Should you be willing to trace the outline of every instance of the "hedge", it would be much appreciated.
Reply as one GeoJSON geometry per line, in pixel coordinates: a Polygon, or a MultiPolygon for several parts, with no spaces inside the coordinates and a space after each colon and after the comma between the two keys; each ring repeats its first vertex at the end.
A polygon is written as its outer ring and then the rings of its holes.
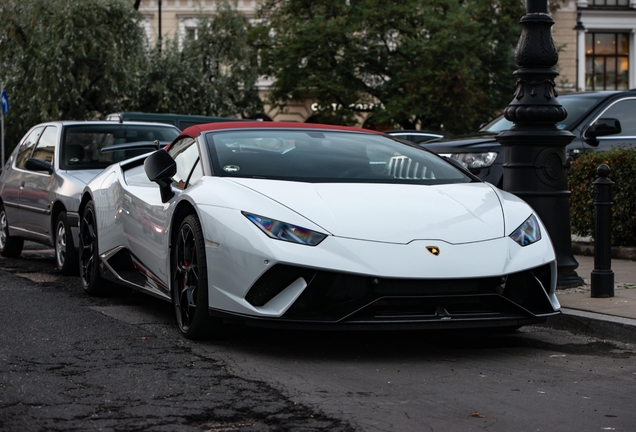
{"type": "Polygon", "coordinates": [[[568,176],[569,188],[571,192],[570,205],[571,229],[572,233],[582,236],[593,236],[594,222],[594,187],[593,182],[598,178],[597,167],[602,164],[607,164],[611,170],[608,178],[614,182],[612,189],[613,200],[612,213],[612,246],[636,246],[636,148],[614,148],[606,152],[587,152],[572,161],[568,176]]]}

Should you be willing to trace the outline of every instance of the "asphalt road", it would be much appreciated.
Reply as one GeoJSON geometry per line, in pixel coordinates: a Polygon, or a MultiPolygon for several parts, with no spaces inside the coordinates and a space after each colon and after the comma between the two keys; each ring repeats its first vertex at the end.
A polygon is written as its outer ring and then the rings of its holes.
{"type": "Polygon", "coordinates": [[[195,343],[182,339],[174,325],[171,305],[124,289],[107,298],[84,297],[76,278],[57,276],[51,256],[35,254],[25,259],[0,259],[0,431],[144,430],[155,431],[287,431],[472,431],[538,431],[632,431],[636,420],[632,399],[636,386],[636,363],[632,345],[587,338],[543,327],[528,327],[511,334],[453,332],[449,333],[330,333],[286,332],[237,327],[224,340],[195,343]]]}

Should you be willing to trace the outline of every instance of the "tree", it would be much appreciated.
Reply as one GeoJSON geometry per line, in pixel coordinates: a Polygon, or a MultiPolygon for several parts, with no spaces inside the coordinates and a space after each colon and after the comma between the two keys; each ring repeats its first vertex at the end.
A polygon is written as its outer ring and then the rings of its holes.
{"type": "Polygon", "coordinates": [[[3,0],[0,10],[0,77],[11,98],[11,109],[5,121],[7,132],[7,146],[8,152],[31,126],[44,121],[70,119],[80,120],[95,118],[127,107],[137,86],[143,61],[145,34],[137,22],[141,17],[126,0],[3,0]]]}
{"type": "Polygon", "coordinates": [[[169,42],[160,54],[154,51],[150,54],[146,78],[141,83],[138,99],[138,106],[142,111],[155,112],[169,112],[227,117],[239,116],[248,118],[262,112],[263,107],[256,85],[258,77],[255,54],[249,43],[249,22],[245,15],[239,12],[226,1],[216,2],[217,10],[214,15],[200,15],[197,20],[196,38],[184,41],[180,44],[175,40],[169,42]]]}
{"type": "Polygon", "coordinates": [[[405,0],[398,2],[390,0],[265,0],[259,12],[263,22],[256,31],[267,74],[276,78],[271,92],[272,102],[283,106],[288,100],[313,99],[323,110],[323,115],[342,122],[351,122],[354,114],[371,109],[373,121],[382,125],[439,129],[442,124],[446,130],[457,133],[471,131],[509,103],[515,87],[513,52],[520,35],[519,18],[525,14],[522,0],[492,0],[487,2],[472,0],[405,0]]]}

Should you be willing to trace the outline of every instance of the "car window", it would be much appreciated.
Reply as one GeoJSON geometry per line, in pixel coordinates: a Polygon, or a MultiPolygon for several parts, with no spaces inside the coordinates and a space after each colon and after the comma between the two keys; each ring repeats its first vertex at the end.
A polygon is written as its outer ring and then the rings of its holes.
{"type": "Polygon", "coordinates": [[[612,105],[604,112],[600,116],[600,118],[614,118],[620,121],[622,132],[615,135],[611,135],[612,137],[617,136],[625,136],[636,137],[636,99],[625,99],[618,101],[612,105]]]}
{"type": "Polygon", "coordinates": [[[123,123],[105,122],[101,124],[71,125],[66,126],[63,134],[60,159],[62,169],[74,170],[85,169],[102,169],[113,163],[118,162],[152,150],[155,139],[164,144],[168,143],[178,136],[179,132],[177,128],[168,125],[148,123],[144,125],[134,125],[123,123]],[[124,148],[114,151],[101,150],[110,146],[110,150],[119,145],[134,145],[138,148],[124,148]],[[138,146],[146,146],[142,148],[138,146]]]}
{"type": "Polygon", "coordinates": [[[27,137],[21,144],[17,154],[15,163],[16,167],[23,169],[25,168],[26,161],[31,155],[34,147],[42,133],[45,127],[38,127],[32,130],[27,137]]]}
{"type": "MultiPolygon", "coordinates": [[[[557,124],[558,129],[571,130],[587,113],[603,99],[608,96],[604,94],[577,96],[575,95],[558,98],[558,102],[567,110],[567,117],[562,122],[557,124]]],[[[510,129],[514,124],[504,117],[500,116],[480,129],[483,132],[500,132],[510,129]]]]}
{"type": "Polygon", "coordinates": [[[341,131],[253,130],[248,131],[234,130],[206,134],[206,139],[210,148],[213,169],[218,176],[281,179],[295,181],[320,182],[375,182],[398,183],[436,184],[469,182],[473,180],[450,163],[412,143],[377,134],[341,131]]]}
{"type": "Polygon", "coordinates": [[[58,134],[58,128],[55,126],[48,126],[42,134],[40,139],[35,148],[31,157],[48,163],[52,165],[53,164],[58,134]]]}
{"type": "Polygon", "coordinates": [[[169,153],[175,161],[177,166],[177,172],[172,178],[174,186],[180,189],[185,189],[188,185],[190,183],[201,177],[202,173],[199,161],[199,154],[195,139],[189,138],[185,138],[170,146],[169,153]],[[188,182],[191,172],[193,179],[189,182],[188,182]]]}

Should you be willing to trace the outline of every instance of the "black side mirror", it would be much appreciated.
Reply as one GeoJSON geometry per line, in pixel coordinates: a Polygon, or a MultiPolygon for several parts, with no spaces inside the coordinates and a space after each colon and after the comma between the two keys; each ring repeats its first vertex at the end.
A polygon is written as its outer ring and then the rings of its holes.
{"type": "Polygon", "coordinates": [[[171,185],[171,179],[176,173],[177,168],[176,163],[172,157],[164,150],[158,150],[148,156],[144,162],[144,169],[149,180],[158,184],[160,188],[161,198],[164,203],[174,196],[171,185]]]}
{"type": "Polygon", "coordinates": [[[594,145],[598,145],[597,137],[601,136],[605,136],[617,134],[622,132],[620,121],[618,119],[610,118],[600,118],[588,128],[585,132],[585,140],[587,144],[594,145]]]}
{"type": "Polygon", "coordinates": [[[25,163],[25,169],[33,171],[45,171],[49,174],[52,174],[53,171],[52,166],[50,163],[38,159],[32,158],[28,158],[25,163]]]}

